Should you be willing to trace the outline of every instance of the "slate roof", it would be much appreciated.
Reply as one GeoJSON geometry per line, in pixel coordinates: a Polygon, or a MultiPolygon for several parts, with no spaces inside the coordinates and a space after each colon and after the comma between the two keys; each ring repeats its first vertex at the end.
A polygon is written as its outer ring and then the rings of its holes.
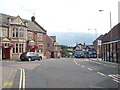
{"type": "MultiPolygon", "coordinates": [[[[34,21],[35,22],[28,20],[20,18],[22,19],[24,23],[27,22],[28,24],[27,29],[28,27],[28,31],[33,31],[42,33],[46,33],[46,29],[45,31],[38,23],[34,21]]],[[[12,16],[0,13],[0,25],[4,26],[9,27],[9,23],[8,18],[11,18],[13,20],[17,17],[13,16],[12,16]]]]}

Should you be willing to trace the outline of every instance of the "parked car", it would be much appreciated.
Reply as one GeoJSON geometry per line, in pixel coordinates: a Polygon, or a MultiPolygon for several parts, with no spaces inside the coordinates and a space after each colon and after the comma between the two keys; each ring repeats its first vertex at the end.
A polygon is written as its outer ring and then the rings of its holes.
{"type": "Polygon", "coordinates": [[[36,60],[40,60],[38,61],[42,60],[42,56],[41,56],[38,54],[34,52],[23,52],[20,56],[21,61],[26,60],[31,61],[36,60]]]}

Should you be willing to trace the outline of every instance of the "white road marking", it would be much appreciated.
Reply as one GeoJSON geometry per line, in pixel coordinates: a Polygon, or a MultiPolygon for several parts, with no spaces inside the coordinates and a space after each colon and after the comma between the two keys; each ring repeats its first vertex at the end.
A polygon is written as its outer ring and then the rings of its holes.
{"type": "Polygon", "coordinates": [[[79,65],[74,58],[75,65],[76,63],[79,67],[79,65]]]}
{"type": "Polygon", "coordinates": [[[22,73],[22,69],[20,69],[21,73],[20,71],[20,79],[19,86],[19,90],[21,90],[22,84],[22,77],[23,77],[22,73]]]}
{"type": "Polygon", "coordinates": [[[112,78],[114,78],[112,80],[118,83],[120,83],[120,75],[118,74],[109,74],[111,75],[107,75],[112,78]]]}
{"type": "Polygon", "coordinates": [[[99,74],[103,76],[104,76],[106,75],[100,72],[96,72],[99,74]]]}
{"type": "Polygon", "coordinates": [[[82,66],[80,67],[84,67],[86,66],[82,66]]]}
{"type": "Polygon", "coordinates": [[[89,68],[88,69],[92,71],[94,69],[89,68]]]}
{"type": "Polygon", "coordinates": [[[23,68],[23,89],[25,89],[25,70],[23,68]]]}
{"type": "Polygon", "coordinates": [[[25,70],[20,68],[19,68],[21,72],[20,73],[20,79],[19,86],[19,90],[25,90],[25,70]]]}
{"type": "Polygon", "coordinates": [[[120,83],[120,81],[119,81],[115,79],[111,79],[114,81],[118,83],[120,83]]]}

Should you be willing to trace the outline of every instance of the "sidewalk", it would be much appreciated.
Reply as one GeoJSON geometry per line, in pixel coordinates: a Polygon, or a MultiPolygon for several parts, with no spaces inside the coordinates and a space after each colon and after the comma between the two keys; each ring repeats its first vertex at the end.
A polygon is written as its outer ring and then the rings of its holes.
{"type": "Polygon", "coordinates": [[[2,86],[2,88],[10,88],[12,85],[12,83],[14,79],[16,72],[15,73],[16,68],[4,66],[0,67],[2,70],[0,77],[1,76],[2,77],[2,81],[0,86],[2,86]]]}
{"type": "Polygon", "coordinates": [[[5,60],[0,60],[1,61],[21,61],[19,60],[8,59],[3,59],[5,60]]]}
{"type": "Polygon", "coordinates": [[[110,64],[111,65],[120,67],[120,64],[115,62],[104,61],[100,58],[96,59],[98,58],[93,58],[89,59],[97,62],[100,62],[106,64],[110,64]]]}

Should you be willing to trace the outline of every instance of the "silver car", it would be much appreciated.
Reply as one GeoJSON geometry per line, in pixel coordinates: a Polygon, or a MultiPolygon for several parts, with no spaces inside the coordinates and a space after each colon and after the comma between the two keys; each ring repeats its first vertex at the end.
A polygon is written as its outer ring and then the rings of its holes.
{"type": "Polygon", "coordinates": [[[29,60],[27,61],[39,60],[39,61],[42,60],[42,56],[41,56],[38,54],[34,52],[23,52],[20,56],[21,61],[29,60]]]}

